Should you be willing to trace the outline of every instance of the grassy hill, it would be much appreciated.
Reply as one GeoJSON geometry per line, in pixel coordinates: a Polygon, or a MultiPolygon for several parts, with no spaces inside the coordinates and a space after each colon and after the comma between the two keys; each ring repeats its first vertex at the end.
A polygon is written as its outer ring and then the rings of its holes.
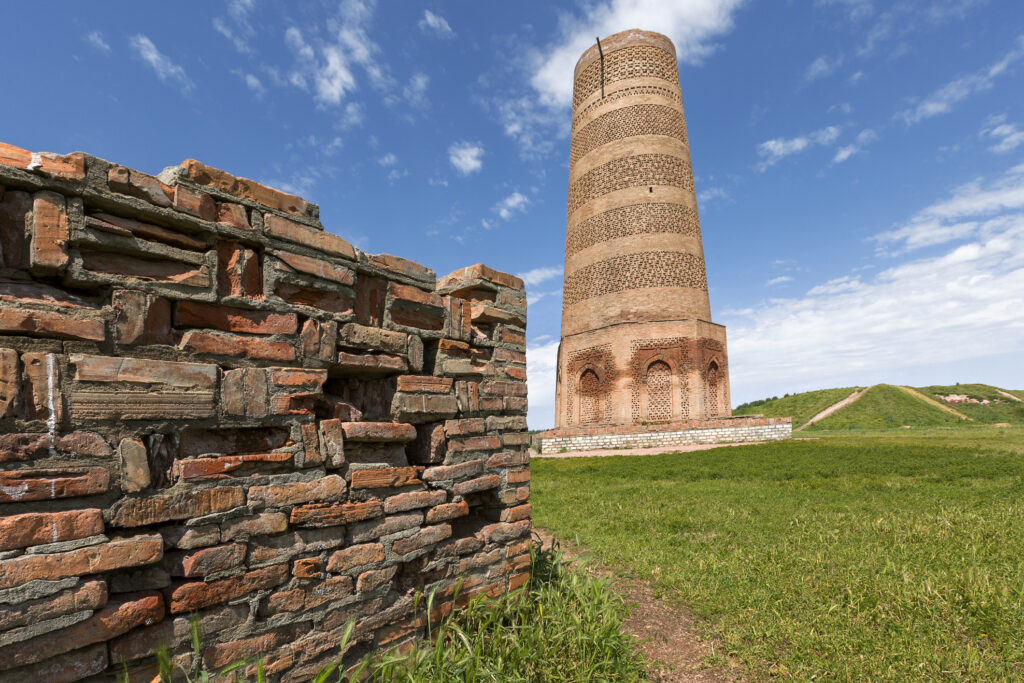
{"type": "Polygon", "coordinates": [[[794,429],[801,426],[819,412],[847,397],[860,387],[840,388],[817,390],[757,401],[741,405],[733,410],[733,415],[763,414],[767,417],[781,417],[792,416],[794,429]]]}
{"type": "MultiPolygon", "coordinates": [[[[997,387],[981,384],[962,384],[951,386],[933,386],[916,388],[925,398],[895,386],[882,384],[870,388],[861,398],[821,421],[808,427],[807,431],[866,429],[894,429],[906,426],[915,427],[953,426],[961,424],[992,424],[999,423],[1024,424],[1024,403],[1017,402],[999,393],[997,387]],[[949,406],[942,400],[941,395],[962,394],[979,401],[988,400],[990,404],[970,403],[949,406]],[[970,421],[960,418],[950,410],[964,414],[970,421]],[[936,400],[941,406],[930,403],[927,399],[936,400]]],[[[849,387],[807,392],[757,401],[739,406],[733,411],[733,415],[762,414],[771,417],[792,416],[794,428],[800,427],[817,413],[850,395],[857,388],[849,387]]],[[[1011,391],[1015,395],[1024,398],[1024,391],[1011,391]]]]}

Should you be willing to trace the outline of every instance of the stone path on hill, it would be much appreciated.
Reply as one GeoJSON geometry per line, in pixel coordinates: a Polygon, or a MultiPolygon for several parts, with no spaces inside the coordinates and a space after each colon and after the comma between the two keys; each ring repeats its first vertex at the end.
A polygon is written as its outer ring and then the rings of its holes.
{"type": "MultiPolygon", "coordinates": [[[[641,651],[651,665],[646,674],[652,683],[722,683],[743,681],[739,663],[731,660],[726,666],[704,667],[704,660],[715,653],[718,643],[700,638],[695,631],[695,620],[685,608],[673,605],[656,597],[653,585],[643,581],[618,576],[605,570],[587,567],[588,571],[600,576],[609,576],[613,589],[621,595],[627,603],[635,605],[626,621],[624,630],[639,641],[641,651]]],[[[584,548],[566,546],[559,539],[559,548],[569,560],[586,553],[584,548]]],[[[549,548],[556,539],[547,531],[535,527],[535,532],[540,536],[543,547],[549,548]]]]}
{"type": "Polygon", "coordinates": [[[860,399],[872,386],[855,391],[845,398],[821,411],[801,426],[793,430],[795,432],[801,431],[811,425],[826,418],[841,409],[860,399]]]}
{"type": "Polygon", "coordinates": [[[942,410],[947,413],[972,422],[972,418],[948,405],[936,400],[909,386],[897,385],[897,387],[912,396],[942,410]]]}
{"type": "Polygon", "coordinates": [[[997,392],[1005,397],[1017,402],[1024,402],[1024,400],[1017,396],[1013,394],[998,388],[995,388],[997,392]]]}

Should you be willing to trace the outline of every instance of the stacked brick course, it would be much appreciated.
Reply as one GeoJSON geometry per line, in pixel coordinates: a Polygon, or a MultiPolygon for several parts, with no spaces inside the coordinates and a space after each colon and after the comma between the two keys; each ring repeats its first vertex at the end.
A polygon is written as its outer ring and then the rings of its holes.
{"type": "Polygon", "coordinates": [[[351,656],[410,638],[425,617],[413,615],[414,593],[438,589],[435,617],[452,609],[457,582],[459,603],[478,593],[499,594],[524,584],[529,566],[530,511],[525,369],[525,298],[522,280],[476,264],[436,281],[434,271],[396,256],[366,254],[322,228],[315,204],[190,160],[155,177],[86,155],[36,154],[0,143],[0,681],[112,681],[126,662],[134,680],[150,680],[152,650],[163,640],[187,661],[189,615],[198,614],[205,637],[204,665],[218,667],[246,654],[262,654],[273,680],[306,680],[336,655],[347,622],[357,622],[351,656]]]}
{"type": "Polygon", "coordinates": [[[773,418],[736,416],[707,420],[695,420],[645,425],[609,425],[554,428],[536,436],[543,454],[604,449],[653,448],[699,444],[737,443],[789,439],[792,434],[792,418],[773,418]]]}

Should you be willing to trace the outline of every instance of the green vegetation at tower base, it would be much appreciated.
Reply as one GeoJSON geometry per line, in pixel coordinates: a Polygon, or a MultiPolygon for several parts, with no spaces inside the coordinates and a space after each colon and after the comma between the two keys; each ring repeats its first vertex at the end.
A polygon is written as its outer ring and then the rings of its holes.
{"type": "Polygon", "coordinates": [[[667,599],[683,604],[703,620],[698,626],[746,665],[752,677],[804,680],[1020,680],[1024,675],[1024,506],[1024,428],[931,428],[923,438],[903,429],[857,439],[837,436],[679,454],[532,461],[535,523],[566,539],[575,539],[610,569],[656,583],[667,599]]]}

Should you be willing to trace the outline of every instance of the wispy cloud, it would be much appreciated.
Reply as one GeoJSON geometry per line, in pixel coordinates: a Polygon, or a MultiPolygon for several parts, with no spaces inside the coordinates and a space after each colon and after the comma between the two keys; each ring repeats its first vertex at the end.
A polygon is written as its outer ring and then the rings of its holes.
{"type": "Polygon", "coordinates": [[[528,197],[515,190],[509,195],[495,205],[494,209],[502,219],[509,220],[517,213],[525,212],[530,201],[528,197]]]}
{"type": "Polygon", "coordinates": [[[997,143],[989,147],[992,152],[1002,153],[1009,152],[1024,143],[1024,131],[1015,124],[1007,122],[1006,114],[990,117],[981,131],[981,137],[997,143]]]}
{"type": "Polygon", "coordinates": [[[429,103],[426,95],[430,80],[426,73],[418,72],[411,77],[409,81],[403,88],[402,95],[406,102],[413,108],[419,110],[425,109],[429,103]]]}
{"type": "Polygon", "coordinates": [[[999,60],[991,65],[973,73],[950,81],[928,96],[915,106],[899,112],[896,117],[901,119],[909,126],[929,118],[950,112],[955,105],[975,94],[989,90],[993,87],[998,77],[1006,73],[1009,67],[1024,57],[1024,34],[1017,39],[1013,48],[999,60]]]}
{"type": "Polygon", "coordinates": [[[774,278],[769,279],[765,284],[766,287],[772,287],[789,282],[793,281],[794,278],[790,276],[779,276],[774,278]]]}
{"type": "Polygon", "coordinates": [[[517,277],[521,278],[527,287],[532,287],[562,276],[563,270],[563,266],[549,266],[545,267],[539,267],[517,274],[517,277]]]}
{"type": "Polygon", "coordinates": [[[104,38],[101,32],[97,31],[91,31],[86,37],[86,41],[95,48],[103,52],[108,54],[112,51],[111,47],[104,38]]]}
{"type": "Polygon", "coordinates": [[[419,26],[422,31],[440,38],[447,39],[455,38],[455,33],[445,18],[442,16],[435,14],[429,10],[425,10],[423,18],[419,21],[419,26]]]}
{"type": "Polygon", "coordinates": [[[804,80],[808,81],[812,81],[832,75],[841,65],[843,60],[841,56],[831,59],[824,55],[816,58],[806,69],[804,75],[804,80]]]}
{"type": "Polygon", "coordinates": [[[231,42],[235,49],[242,53],[252,53],[251,40],[255,37],[256,33],[250,18],[250,14],[255,6],[255,0],[228,0],[227,5],[228,15],[227,19],[220,17],[215,17],[212,21],[215,30],[231,42]]]}
{"type": "Polygon", "coordinates": [[[713,186],[704,189],[697,193],[698,202],[702,205],[708,205],[719,201],[726,202],[730,200],[728,192],[722,187],[713,186]]]}
{"type": "Polygon", "coordinates": [[[877,135],[873,129],[864,129],[858,134],[853,142],[847,145],[840,147],[833,158],[833,163],[838,164],[844,162],[854,155],[862,151],[864,147],[877,139],[877,135]]]}
{"type": "Polygon", "coordinates": [[[467,175],[482,170],[482,158],[484,151],[482,144],[462,141],[451,144],[448,150],[448,157],[451,164],[463,175],[467,175]]]}
{"type": "Polygon", "coordinates": [[[756,167],[758,171],[763,172],[786,157],[802,152],[814,146],[828,146],[835,142],[839,135],[841,129],[837,126],[830,126],[805,135],[792,138],[776,138],[760,143],[757,148],[758,154],[761,160],[756,167]]]}
{"type": "Polygon", "coordinates": [[[266,88],[258,77],[250,73],[246,73],[243,78],[246,85],[257,97],[262,97],[266,92],[266,88]]]}
{"type": "Polygon", "coordinates": [[[189,94],[194,88],[194,84],[181,66],[176,64],[168,57],[159,51],[152,41],[146,35],[138,34],[130,37],[130,44],[138,57],[151,67],[162,82],[169,82],[177,85],[183,94],[189,94]]]}
{"type": "Polygon", "coordinates": [[[377,159],[377,163],[382,166],[386,167],[393,166],[397,163],[397,156],[393,153],[388,153],[383,156],[377,159]]]}

